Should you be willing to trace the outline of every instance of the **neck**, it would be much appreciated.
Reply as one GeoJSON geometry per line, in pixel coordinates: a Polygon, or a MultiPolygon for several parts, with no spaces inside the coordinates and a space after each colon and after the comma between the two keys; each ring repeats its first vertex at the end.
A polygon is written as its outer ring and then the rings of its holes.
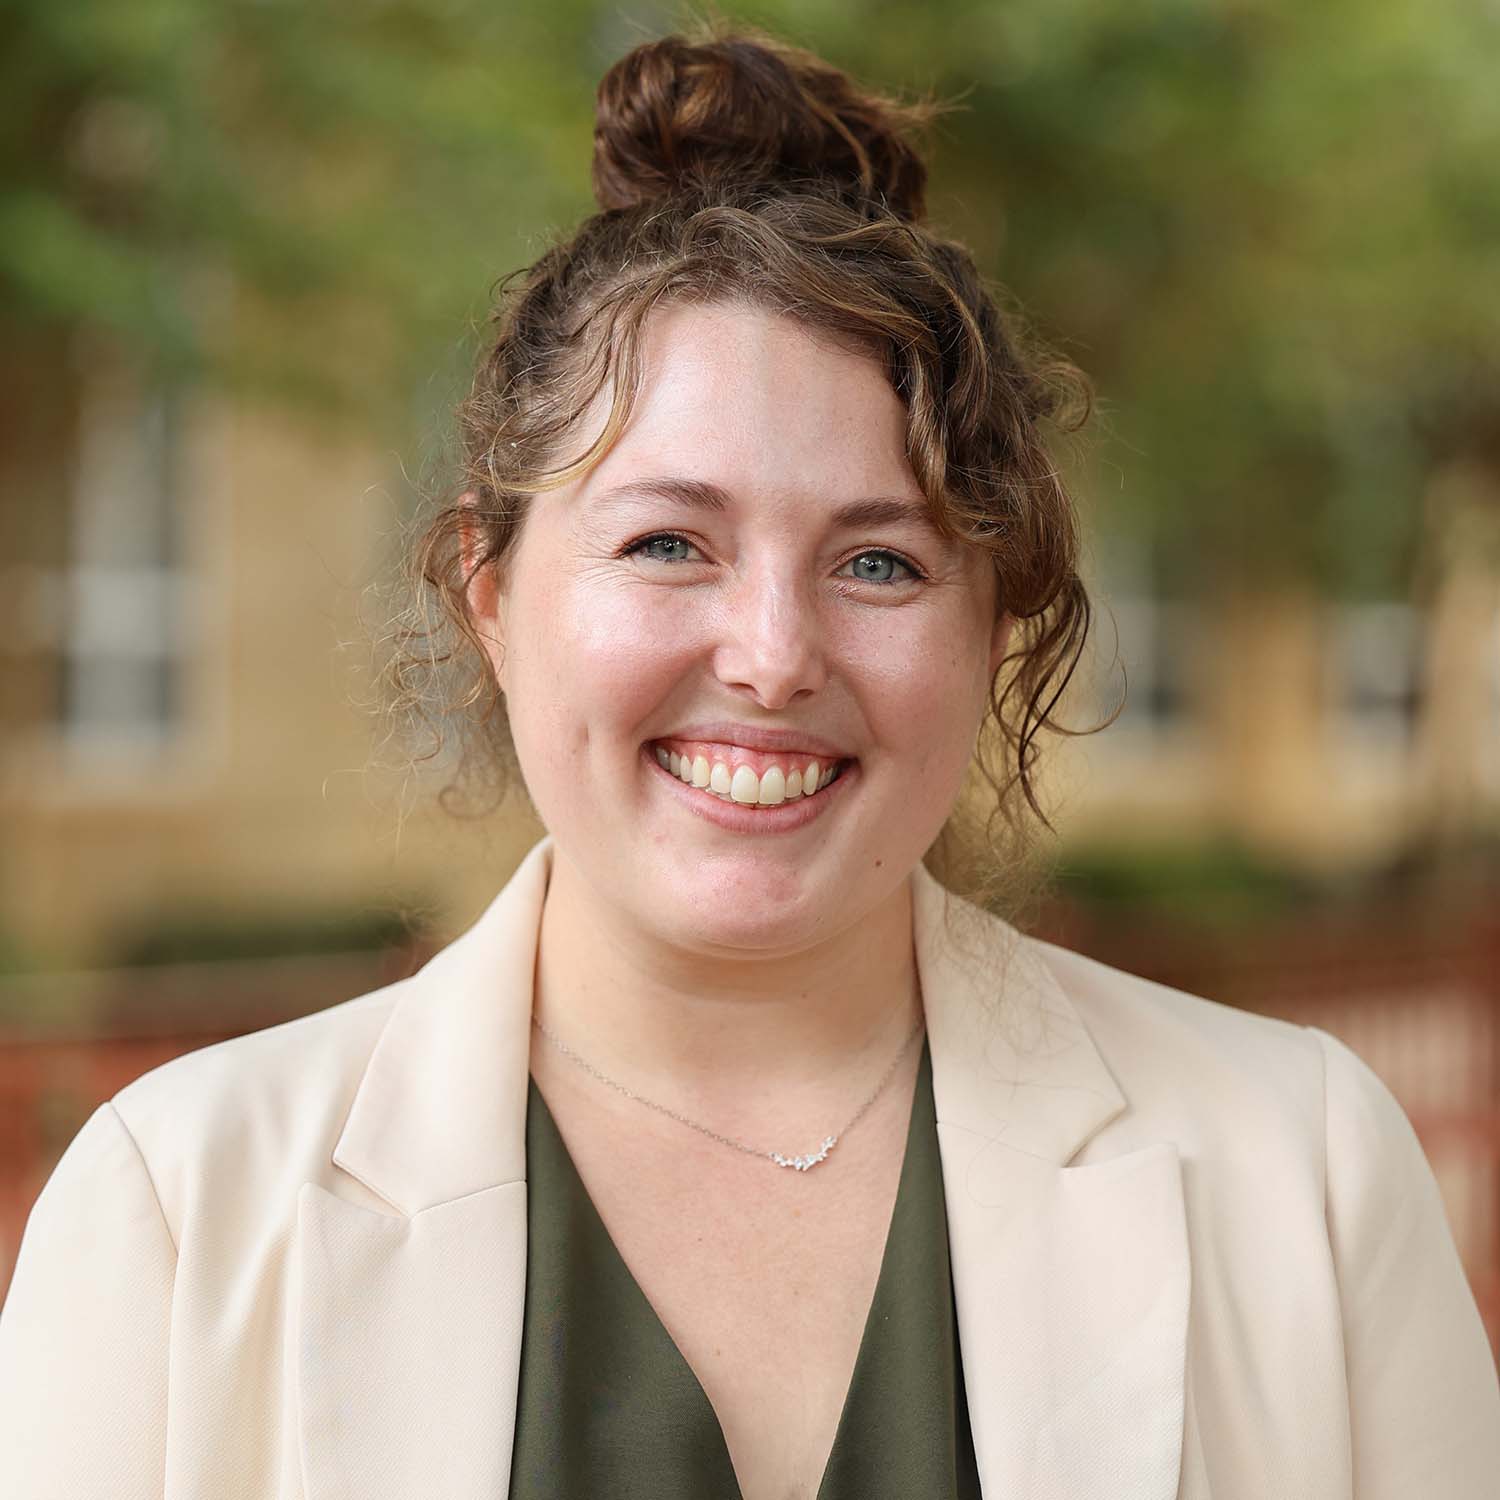
{"type": "Polygon", "coordinates": [[[540,927],[534,1015],[600,1071],[664,1103],[695,1104],[733,1113],[774,1096],[784,1106],[817,1106],[883,1074],[922,1014],[913,945],[911,883],[906,880],[882,906],[811,948],[784,955],[732,959],[680,949],[643,930],[632,915],[601,902],[571,863],[556,851],[540,927]]]}

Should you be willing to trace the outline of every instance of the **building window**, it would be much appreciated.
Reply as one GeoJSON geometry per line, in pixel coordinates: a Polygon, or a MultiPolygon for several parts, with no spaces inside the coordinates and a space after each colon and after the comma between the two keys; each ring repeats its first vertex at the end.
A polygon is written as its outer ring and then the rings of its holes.
{"type": "Polygon", "coordinates": [[[1491,797],[1500,800],[1500,609],[1495,609],[1489,623],[1486,637],[1487,647],[1486,652],[1488,713],[1482,731],[1484,737],[1481,754],[1481,764],[1486,789],[1491,797]]]}
{"type": "Polygon", "coordinates": [[[1421,708],[1421,618],[1416,608],[1399,602],[1330,605],[1328,623],[1328,696],[1338,731],[1372,748],[1403,752],[1411,746],[1421,708]]]}
{"type": "Polygon", "coordinates": [[[1110,536],[1096,558],[1098,572],[1088,583],[1096,608],[1090,633],[1092,692],[1101,718],[1121,709],[1106,737],[1110,745],[1153,743],[1164,738],[1187,741],[1197,731],[1201,715],[1197,682],[1203,625],[1197,606],[1169,596],[1158,586],[1160,564],[1150,538],[1119,533],[1110,536]]]}
{"type": "Polygon", "coordinates": [[[78,435],[65,564],[47,580],[45,608],[56,662],[55,727],[67,761],[89,765],[155,757],[180,730],[183,714],[183,685],[188,652],[189,583],[182,547],[181,396],[171,388],[150,384],[102,361],[86,368],[80,394],[78,435]]]}
{"type": "Polygon", "coordinates": [[[1118,654],[1124,669],[1123,678],[1118,666],[1106,673],[1102,705],[1107,712],[1117,705],[1123,691],[1126,703],[1115,726],[1126,732],[1154,737],[1174,733],[1188,726],[1195,718],[1194,656],[1202,626],[1193,605],[1143,596],[1124,596],[1107,600],[1106,618],[1112,616],[1118,632],[1118,654]]]}

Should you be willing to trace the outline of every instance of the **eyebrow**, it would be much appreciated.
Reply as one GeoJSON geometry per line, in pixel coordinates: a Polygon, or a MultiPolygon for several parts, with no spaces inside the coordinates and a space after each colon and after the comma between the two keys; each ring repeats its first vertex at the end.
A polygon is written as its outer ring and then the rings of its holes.
{"type": "MultiPolygon", "coordinates": [[[[722,512],[732,507],[733,497],[727,490],[709,481],[670,476],[648,476],[627,481],[601,494],[593,503],[599,507],[613,505],[637,496],[662,500],[695,509],[722,512]]],[[[909,524],[917,526],[936,536],[942,536],[926,504],[898,495],[881,495],[852,500],[836,507],[831,515],[836,525],[855,527],[909,524]]]]}

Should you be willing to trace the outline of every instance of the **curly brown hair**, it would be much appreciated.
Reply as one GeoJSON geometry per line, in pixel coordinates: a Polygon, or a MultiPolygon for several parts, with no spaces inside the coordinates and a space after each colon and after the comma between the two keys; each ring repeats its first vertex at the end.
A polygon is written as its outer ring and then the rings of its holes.
{"type": "Polygon", "coordinates": [[[1057,722],[1056,707],[1082,653],[1092,609],[1077,570],[1079,539],[1074,505],[1042,440],[1043,423],[1071,432],[1086,422],[1093,403],[1087,377],[1028,333],[1021,315],[980,274],[968,249],[924,223],[927,168],[913,141],[949,105],[928,99],[905,103],[864,87],[811,53],[758,29],[716,18],[635,48],[609,68],[598,87],[591,180],[600,209],[534,263],[502,280],[488,345],[457,415],[461,455],[451,489],[415,527],[404,565],[405,607],[387,639],[385,710],[431,736],[417,763],[460,747],[438,802],[452,812],[459,789],[488,790],[480,811],[489,813],[520,778],[500,692],[477,633],[468,584],[480,569],[504,570],[534,496],[579,479],[600,461],[629,420],[640,385],[642,329],[652,310],[670,304],[741,304],[784,315],[878,361],[908,412],[907,456],[942,532],[986,550],[997,572],[999,608],[1015,618],[1009,650],[994,678],[972,768],[983,780],[981,819],[955,813],[923,860],[938,879],[993,908],[1017,908],[1036,823],[1053,828],[1036,795],[1039,731],[1082,734],[1057,722]],[[565,460],[564,444],[601,390],[612,400],[605,429],[585,453],[565,460]]]}

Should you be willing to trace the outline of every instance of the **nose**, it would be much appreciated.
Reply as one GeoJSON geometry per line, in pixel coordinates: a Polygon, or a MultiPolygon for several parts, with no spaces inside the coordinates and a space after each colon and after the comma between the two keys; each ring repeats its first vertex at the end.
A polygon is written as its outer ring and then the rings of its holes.
{"type": "Polygon", "coordinates": [[[813,585],[784,563],[769,561],[746,570],[729,596],[721,639],[715,654],[715,669],[720,680],[740,693],[750,695],[763,707],[776,711],[799,697],[818,692],[827,679],[827,663],[817,598],[813,585]]]}

